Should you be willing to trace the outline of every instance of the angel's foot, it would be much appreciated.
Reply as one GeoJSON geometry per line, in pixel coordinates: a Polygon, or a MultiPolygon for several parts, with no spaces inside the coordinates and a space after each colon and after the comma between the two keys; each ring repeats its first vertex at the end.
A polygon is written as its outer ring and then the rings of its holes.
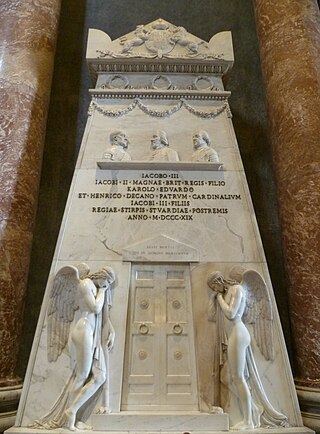
{"type": "Polygon", "coordinates": [[[76,430],[75,423],[76,416],[75,412],[73,412],[69,409],[68,408],[65,412],[66,420],[66,425],[71,431],[75,431],[76,430]]]}
{"type": "Polygon", "coordinates": [[[109,414],[111,413],[111,409],[110,411],[109,407],[105,407],[104,406],[100,407],[97,411],[96,414],[109,414]]]}
{"type": "Polygon", "coordinates": [[[254,429],[254,426],[252,422],[246,421],[242,421],[238,423],[231,427],[231,430],[250,430],[254,429]]]}
{"type": "Polygon", "coordinates": [[[92,426],[89,425],[81,421],[78,421],[76,424],[76,428],[80,430],[92,430],[92,426]]]}
{"type": "Polygon", "coordinates": [[[210,408],[210,414],[222,414],[224,413],[222,408],[221,407],[213,406],[211,407],[210,408]]]}

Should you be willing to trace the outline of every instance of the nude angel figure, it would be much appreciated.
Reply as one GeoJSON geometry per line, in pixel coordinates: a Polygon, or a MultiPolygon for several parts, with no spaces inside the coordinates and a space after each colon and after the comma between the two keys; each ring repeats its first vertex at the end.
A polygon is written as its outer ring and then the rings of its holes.
{"type": "Polygon", "coordinates": [[[238,430],[248,430],[262,426],[288,426],[288,421],[286,416],[274,409],[265,392],[256,366],[251,347],[251,337],[245,322],[253,325],[255,340],[266,360],[272,360],[274,356],[273,336],[271,327],[273,318],[270,300],[266,285],[260,274],[251,269],[244,272],[240,279],[226,278],[220,271],[215,271],[208,276],[207,282],[212,291],[213,302],[212,306],[216,305],[216,309],[220,309],[225,319],[222,326],[227,336],[227,360],[232,383],[236,388],[239,404],[242,411],[243,419],[231,428],[238,430]]]}
{"type": "Polygon", "coordinates": [[[72,430],[79,428],[86,429],[85,420],[91,414],[97,394],[101,394],[103,386],[107,377],[107,363],[106,356],[113,346],[115,333],[110,320],[109,311],[112,305],[111,294],[111,287],[115,279],[115,274],[112,268],[106,267],[95,273],[89,274],[89,268],[85,263],[78,266],[65,266],[58,271],[53,282],[47,316],[48,320],[48,358],[49,362],[55,362],[63,351],[68,347],[68,341],[72,343],[68,351],[74,362],[73,370],[67,383],[51,410],[42,418],[34,422],[34,427],[49,429],[54,429],[60,427],[66,427],[72,430]]]}

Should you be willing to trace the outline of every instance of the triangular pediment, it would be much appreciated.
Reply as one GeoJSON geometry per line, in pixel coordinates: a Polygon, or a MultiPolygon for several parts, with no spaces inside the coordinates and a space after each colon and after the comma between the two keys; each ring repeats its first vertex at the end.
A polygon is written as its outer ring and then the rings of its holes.
{"type": "Polygon", "coordinates": [[[123,260],[127,261],[142,262],[195,262],[199,262],[199,253],[197,250],[190,246],[164,235],[160,235],[155,237],[147,239],[124,248],[122,252],[123,260]]]}

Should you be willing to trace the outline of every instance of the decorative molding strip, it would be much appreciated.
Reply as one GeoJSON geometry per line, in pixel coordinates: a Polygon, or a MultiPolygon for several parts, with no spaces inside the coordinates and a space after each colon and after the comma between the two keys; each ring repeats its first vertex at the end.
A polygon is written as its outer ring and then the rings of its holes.
{"type": "Polygon", "coordinates": [[[91,116],[94,112],[96,110],[103,115],[109,117],[118,117],[126,115],[137,107],[141,110],[146,114],[153,117],[161,117],[159,118],[169,117],[178,111],[184,106],[189,112],[198,117],[206,119],[211,119],[216,117],[226,110],[227,110],[229,106],[227,102],[224,102],[222,106],[212,111],[201,111],[194,108],[189,104],[187,103],[185,99],[181,98],[179,102],[171,108],[166,110],[157,110],[148,108],[139,98],[137,98],[124,109],[114,110],[105,109],[95,101],[91,101],[88,111],[88,116],[91,116]]]}
{"type": "MultiPolygon", "coordinates": [[[[152,83],[149,85],[136,86],[126,85],[127,82],[124,80],[122,80],[124,86],[118,85],[120,86],[112,86],[111,80],[106,84],[102,84],[98,87],[91,89],[91,93],[100,91],[111,90],[109,89],[118,90],[126,89],[134,92],[147,91],[154,90],[163,92],[169,90],[174,91],[185,92],[194,91],[201,92],[201,94],[207,93],[210,91],[221,92],[224,90],[218,87],[214,87],[211,89],[198,89],[194,85],[180,86],[175,86],[173,85],[161,88],[161,86],[157,87],[152,83]]],[[[120,77],[117,74],[113,77],[120,77]]],[[[157,77],[161,77],[160,75],[157,77]]]]}
{"type": "Polygon", "coordinates": [[[229,104],[227,100],[226,102],[226,107],[227,117],[231,119],[233,117],[231,109],[229,104]]]}
{"type": "Polygon", "coordinates": [[[105,160],[103,161],[97,161],[96,163],[98,167],[102,170],[142,170],[181,171],[209,171],[211,172],[224,171],[223,163],[205,162],[185,162],[187,161],[171,162],[147,161],[109,161],[105,160]]]}
{"type": "Polygon", "coordinates": [[[320,431],[320,389],[315,387],[301,386],[296,383],[296,389],[300,405],[302,418],[305,425],[306,426],[318,432],[320,431]]]}
{"type": "MultiPolygon", "coordinates": [[[[156,54],[137,54],[135,55],[127,53],[121,52],[123,53],[117,53],[110,50],[104,51],[106,50],[96,50],[97,58],[101,59],[108,58],[118,58],[122,59],[126,58],[131,59],[137,59],[141,58],[146,59],[165,58],[170,59],[176,59],[176,56],[172,56],[168,54],[166,55],[162,55],[161,57],[156,54]]],[[[217,54],[211,53],[213,54],[194,53],[194,55],[190,54],[186,54],[186,57],[180,57],[184,60],[189,58],[193,58],[209,60],[223,60],[223,54],[217,54]]],[[[198,44],[199,47],[202,44],[198,44]]]]}
{"type": "Polygon", "coordinates": [[[138,62],[137,59],[135,63],[123,63],[119,62],[109,63],[104,59],[97,59],[93,60],[89,59],[88,62],[90,73],[93,77],[96,77],[98,73],[113,72],[113,73],[122,72],[143,73],[147,72],[162,73],[188,73],[207,74],[224,75],[229,68],[229,64],[225,61],[221,61],[220,64],[215,64],[211,62],[200,63],[196,64],[192,63],[154,63],[138,62]]]}
{"type": "Polygon", "coordinates": [[[108,63],[110,64],[103,63],[99,63],[95,69],[98,72],[119,72],[117,71],[126,72],[161,72],[184,73],[207,73],[222,74],[225,70],[227,65],[223,66],[210,63],[204,64],[181,64],[155,63],[151,65],[144,63],[135,63],[131,64],[123,63],[108,63]]]}
{"type": "Polygon", "coordinates": [[[226,101],[232,93],[228,91],[218,90],[181,90],[177,89],[171,90],[142,89],[115,89],[99,88],[97,89],[90,89],[89,93],[94,98],[111,98],[142,99],[146,98],[151,99],[178,99],[207,100],[226,101]]]}

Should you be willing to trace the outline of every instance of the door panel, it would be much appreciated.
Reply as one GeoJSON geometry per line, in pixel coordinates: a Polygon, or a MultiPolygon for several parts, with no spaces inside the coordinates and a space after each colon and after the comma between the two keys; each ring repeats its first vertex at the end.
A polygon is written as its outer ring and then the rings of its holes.
{"type": "Polygon", "coordinates": [[[187,313],[186,309],[187,303],[186,297],[187,295],[185,289],[175,288],[168,288],[167,293],[167,322],[170,323],[182,322],[185,323],[187,322],[187,313]]]}
{"type": "Polygon", "coordinates": [[[160,265],[142,264],[133,266],[130,293],[130,303],[126,347],[126,358],[121,410],[151,410],[198,410],[197,385],[193,328],[189,267],[185,265],[160,265]]]}
{"type": "Polygon", "coordinates": [[[153,296],[154,292],[154,287],[136,287],[135,295],[134,310],[133,309],[134,319],[133,317],[134,324],[139,323],[147,322],[154,323],[155,321],[155,301],[153,296]]]}

